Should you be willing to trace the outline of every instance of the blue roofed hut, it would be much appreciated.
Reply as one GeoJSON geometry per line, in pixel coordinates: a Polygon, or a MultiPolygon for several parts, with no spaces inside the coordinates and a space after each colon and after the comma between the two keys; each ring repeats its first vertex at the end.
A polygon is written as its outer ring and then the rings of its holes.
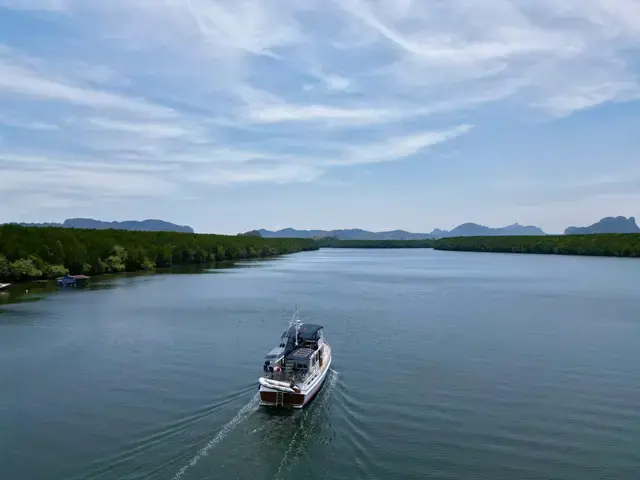
{"type": "Polygon", "coordinates": [[[67,287],[84,287],[90,277],[83,275],[66,275],[57,279],[56,282],[58,286],[67,287]]]}

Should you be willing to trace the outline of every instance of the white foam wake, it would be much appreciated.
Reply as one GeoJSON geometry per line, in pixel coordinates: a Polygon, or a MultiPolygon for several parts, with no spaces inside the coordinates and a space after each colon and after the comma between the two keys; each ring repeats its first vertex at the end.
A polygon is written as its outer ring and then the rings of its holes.
{"type": "Polygon", "coordinates": [[[320,415],[326,413],[326,406],[332,392],[336,385],[339,373],[334,370],[330,370],[330,376],[326,379],[326,384],[318,395],[322,398],[317,398],[313,404],[309,405],[304,413],[299,429],[294,433],[284,454],[275,476],[275,479],[281,479],[286,467],[291,468],[291,466],[297,459],[304,447],[310,431],[320,415]]]}
{"type": "Polygon", "coordinates": [[[173,480],[178,480],[185,474],[188,469],[196,465],[201,458],[208,455],[212,448],[222,441],[230,432],[247,418],[248,418],[258,405],[259,401],[259,396],[257,393],[245,406],[241,408],[235,416],[226,424],[222,428],[190,461],[179,470],[173,478],[173,480]]]}

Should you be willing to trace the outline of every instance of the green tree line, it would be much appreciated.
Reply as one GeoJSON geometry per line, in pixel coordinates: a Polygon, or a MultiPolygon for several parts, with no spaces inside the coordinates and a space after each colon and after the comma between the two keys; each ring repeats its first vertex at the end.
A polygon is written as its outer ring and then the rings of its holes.
{"type": "Polygon", "coordinates": [[[430,239],[422,240],[340,240],[332,238],[317,239],[317,243],[320,247],[327,248],[369,248],[373,249],[394,248],[430,248],[434,246],[435,241],[430,239]]]}
{"type": "Polygon", "coordinates": [[[602,256],[625,257],[640,257],[640,234],[590,234],[584,235],[530,236],[461,237],[449,238],[437,240],[434,245],[434,249],[441,250],[512,253],[550,254],[602,256]]]}
{"type": "Polygon", "coordinates": [[[232,236],[170,232],[74,229],[57,227],[28,227],[12,224],[0,225],[0,279],[16,281],[58,277],[67,273],[94,275],[106,273],[129,272],[182,264],[192,264],[265,257],[317,249],[317,244],[312,239],[268,238],[249,236],[232,236]]]}
{"type": "Polygon", "coordinates": [[[552,254],[601,256],[630,257],[640,257],[640,234],[590,234],[583,235],[529,236],[480,236],[419,240],[338,240],[334,238],[325,238],[317,241],[320,247],[329,248],[369,248],[373,249],[388,248],[433,248],[437,250],[512,253],[552,254]]]}

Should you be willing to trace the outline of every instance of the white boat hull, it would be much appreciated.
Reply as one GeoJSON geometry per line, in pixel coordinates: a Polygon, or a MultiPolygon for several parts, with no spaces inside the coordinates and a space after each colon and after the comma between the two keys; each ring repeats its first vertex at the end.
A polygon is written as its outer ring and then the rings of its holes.
{"type": "Polygon", "coordinates": [[[322,387],[330,370],[331,362],[331,350],[328,344],[325,343],[325,354],[322,368],[318,370],[317,375],[312,374],[309,379],[305,383],[297,385],[292,388],[285,382],[278,382],[261,377],[259,381],[260,385],[260,404],[264,406],[296,408],[298,409],[302,408],[306,405],[315,397],[322,387]],[[278,398],[279,393],[282,396],[278,398]]]}

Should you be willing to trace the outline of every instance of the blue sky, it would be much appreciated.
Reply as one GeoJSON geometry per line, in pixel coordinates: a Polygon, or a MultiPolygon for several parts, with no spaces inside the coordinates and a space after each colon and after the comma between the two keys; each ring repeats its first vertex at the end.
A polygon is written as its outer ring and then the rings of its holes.
{"type": "Polygon", "coordinates": [[[640,215],[640,2],[636,0],[289,0],[285,1],[139,0],[0,0],[0,221],[57,221],[78,216],[112,220],[159,218],[194,227],[199,232],[235,233],[255,228],[345,228],[430,230],[472,221],[491,226],[534,223],[549,232],[561,232],[566,226],[590,224],[607,215],[640,215]]]}

